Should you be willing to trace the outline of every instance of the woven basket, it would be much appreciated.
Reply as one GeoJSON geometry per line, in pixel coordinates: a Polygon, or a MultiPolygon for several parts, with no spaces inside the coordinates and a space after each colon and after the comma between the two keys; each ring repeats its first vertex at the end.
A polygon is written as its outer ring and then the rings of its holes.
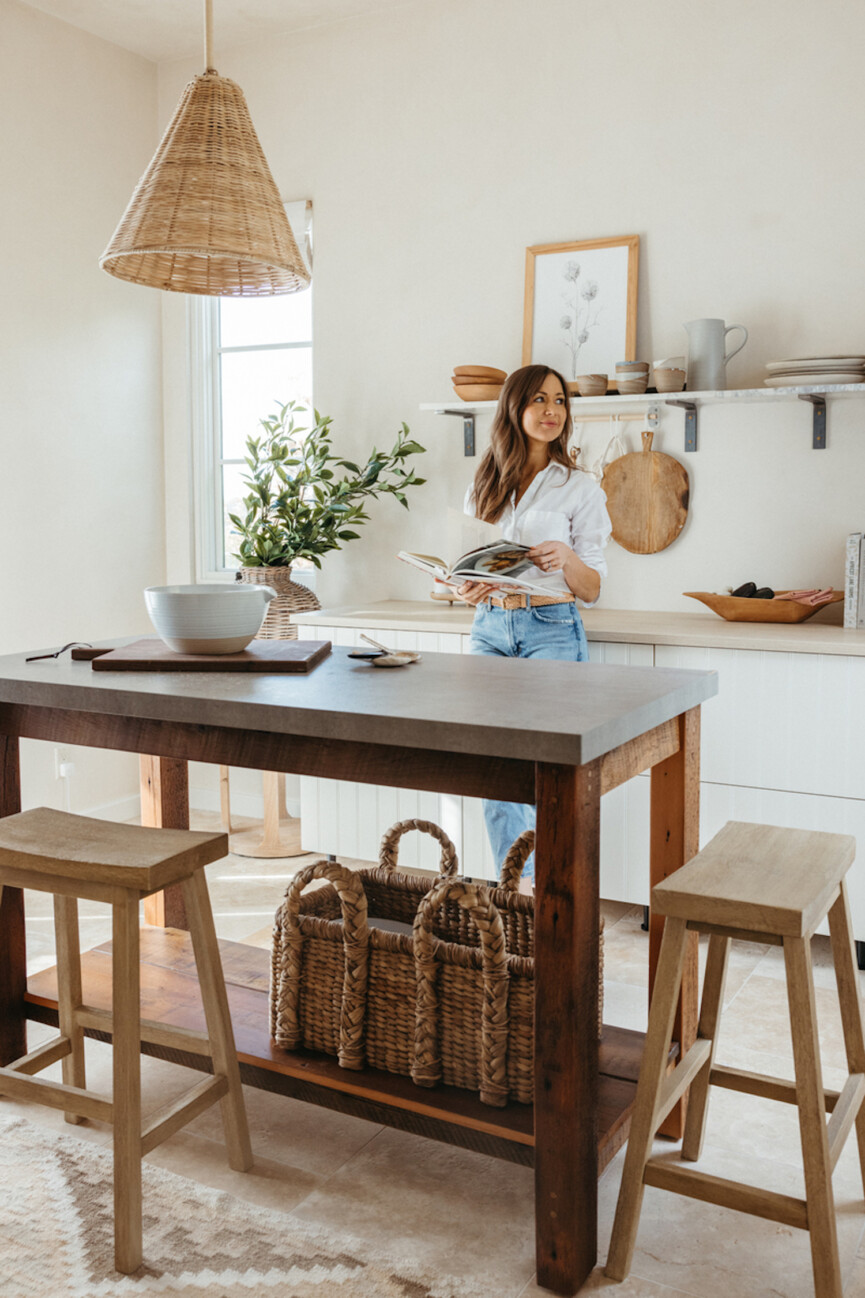
{"type": "Polygon", "coordinates": [[[319,610],[321,605],[314,593],[306,586],[291,580],[291,567],[241,567],[238,580],[252,584],[264,584],[272,587],[278,592],[277,597],[270,602],[265,620],[256,638],[267,639],[298,639],[298,627],[291,622],[291,614],[319,610]]]}
{"type": "Polygon", "coordinates": [[[333,862],[320,861],[297,873],[274,920],[269,1027],[277,1045],[288,1050],[306,1048],[337,1056],[342,1067],[356,1069],[367,1066],[412,1077],[420,1086],[448,1085],[479,1091],[482,1102],[501,1107],[510,1099],[529,1104],[533,1102],[534,898],[517,892],[523,865],[534,845],[533,831],[521,835],[507,856],[499,888],[490,889],[458,879],[456,853],[445,832],[431,822],[408,820],[393,826],[383,838],[378,867],[353,872],[333,862]],[[431,885],[421,878],[397,872],[398,841],[405,832],[416,829],[430,834],[442,844],[441,880],[431,885]],[[315,879],[327,879],[330,885],[302,895],[315,879]],[[391,929],[376,927],[376,921],[391,924],[391,929]]]}
{"type": "Polygon", "coordinates": [[[311,278],[296,245],[285,209],[256,134],[240,86],[210,68],[188,84],[154,156],[139,183],[100,262],[101,268],[122,279],[170,291],[208,295],[257,296],[297,291],[306,288],[311,278]]]}

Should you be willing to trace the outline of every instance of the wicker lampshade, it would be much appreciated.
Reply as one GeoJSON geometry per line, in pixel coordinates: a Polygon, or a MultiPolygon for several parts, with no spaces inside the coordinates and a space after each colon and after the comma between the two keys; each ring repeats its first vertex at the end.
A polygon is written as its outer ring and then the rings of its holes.
{"type": "Polygon", "coordinates": [[[255,131],[240,86],[209,68],[188,84],[153,159],[138,184],[100,263],[103,269],[124,280],[170,291],[205,295],[260,296],[297,291],[307,286],[311,278],[297,247],[280,197],[255,131]]]}

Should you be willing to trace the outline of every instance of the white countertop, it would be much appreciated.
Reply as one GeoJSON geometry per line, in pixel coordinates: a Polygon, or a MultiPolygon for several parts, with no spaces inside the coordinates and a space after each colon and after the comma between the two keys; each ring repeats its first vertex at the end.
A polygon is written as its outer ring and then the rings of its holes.
{"type": "MultiPolygon", "coordinates": [[[[595,641],[639,643],[781,652],[865,656],[865,630],[845,631],[840,624],[842,605],[838,603],[800,624],[732,623],[709,612],[667,612],[607,609],[600,607],[581,610],[588,639],[595,641]]],[[[404,601],[392,600],[353,605],[342,605],[292,617],[300,625],[321,625],[399,631],[469,634],[474,611],[465,605],[452,605],[442,601],[404,601]]]]}

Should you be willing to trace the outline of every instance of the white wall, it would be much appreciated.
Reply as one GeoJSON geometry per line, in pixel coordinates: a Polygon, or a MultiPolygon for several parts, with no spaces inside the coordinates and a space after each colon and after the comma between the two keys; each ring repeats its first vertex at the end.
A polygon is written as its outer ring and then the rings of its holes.
{"type": "MultiPolygon", "coordinates": [[[[521,360],[524,249],[532,244],[636,232],[641,237],[638,357],[647,359],[684,350],[683,320],[716,315],[749,327],[751,342],[730,365],[729,386],[760,385],[766,360],[792,355],[864,351],[865,163],[856,143],[865,129],[861,76],[865,8],[842,0],[730,0],[722,6],[624,0],[612,6],[577,0],[439,0],[235,49],[216,48],[216,65],[243,87],[267,157],[285,198],[313,197],[316,223],[315,396],[319,408],[333,415],[336,444],[355,455],[392,437],[403,418],[430,452],[420,459],[431,484],[414,494],[409,515],[388,499],[376,506],[364,538],[328,558],[318,591],[325,605],[358,599],[426,596],[425,582],[392,557],[402,546],[430,548],[444,506],[458,504],[476,462],[462,458],[460,421],[418,411],[421,401],[454,401],[448,380],[453,365],[470,362],[515,368],[521,360]]],[[[675,545],[659,556],[635,557],[610,544],[607,607],[696,608],[680,592],[754,581],[775,586],[841,583],[844,536],[864,524],[865,402],[830,406],[828,451],[810,451],[810,407],[795,403],[702,412],[699,453],[684,457],[681,411],[666,412],[654,447],[686,459],[693,487],[690,521],[675,545]]],[[[176,427],[168,427],[175,454],[186,436],[182,367],[173,344],[168,383],[176,427]]],[[[196,64],[160,67],[159,117],[165,122],[196,64]]],[[[184,483],[169,500],[169,516],[182,539],[188,497],[184,483]]],[[[599,453],[607,433],[596,425],[586,430],[589,458],[599,453]]],[[[626,439],[638,449],[638,428],[632,424],[626,439]]]]}
{"type": "MultiPolygon", "coordinates": [[[[156,135],[156,72],[153,64],[24,6],[0,0],[0,104],[3,201],[0,205],[0,244],[4,251],[0,348],[0,547],[2,553],[0,653],[139,632],[146,626],[141,589],[164,578],[164,525],[162,473],[160,294],[112,279],[98,268],[98,260],[152,151],[156,135]]],[[[137,764],[132,756],[64,750],[76,764],[71,787],[73,808],[100,807],[108,813],[131,814],[137,764]]],[[[51,745],[30,743],[23,745],[24,804],[63,805],[64,789],[55,779],[51,745]]]]}

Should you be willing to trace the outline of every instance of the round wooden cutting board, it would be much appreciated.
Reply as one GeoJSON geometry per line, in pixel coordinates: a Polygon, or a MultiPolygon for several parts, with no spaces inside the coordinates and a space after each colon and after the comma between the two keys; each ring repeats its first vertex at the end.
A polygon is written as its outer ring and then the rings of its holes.
{"type": "Polygon", "coordinates": [[[642,433],[643,451],[623,455],[612,461],[605,469],[601,485],[607,496],[607,506],[612,524],[612,537],[624,548],[634,553],[645,554],[658,552],[669,546],[680,533],[686,521],[689,499],[689,479],[685,467],[671,456],[651,450],[653,433],[647,430],[642,433]]]}

